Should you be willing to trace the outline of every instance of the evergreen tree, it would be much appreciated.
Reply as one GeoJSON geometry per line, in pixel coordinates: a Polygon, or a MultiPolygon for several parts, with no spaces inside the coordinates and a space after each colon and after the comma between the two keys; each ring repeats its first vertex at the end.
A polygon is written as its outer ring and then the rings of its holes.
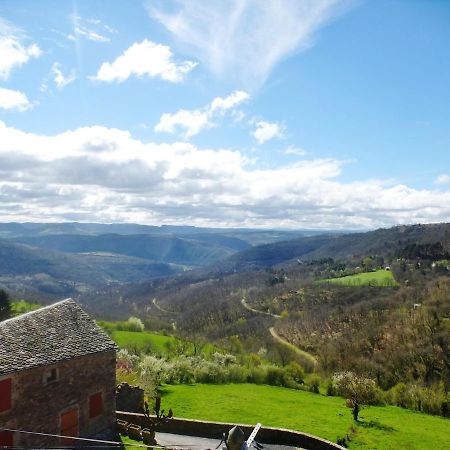
{"type": "Polygon", "coordinates": [[[7,319],[12,316],[11,315],[11,309],[10,300],[9,296],[7,292],[1,289],[0,290],[0,321],[7,319]]]}

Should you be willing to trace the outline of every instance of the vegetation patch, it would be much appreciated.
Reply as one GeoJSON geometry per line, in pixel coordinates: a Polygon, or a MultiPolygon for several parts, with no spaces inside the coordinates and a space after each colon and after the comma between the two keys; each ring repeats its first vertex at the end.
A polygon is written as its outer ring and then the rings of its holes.
{"type": "Polygon", "coordinates": [[[303,391],[293,390],[279,387],[245,384],[207,385],[197,384],[166,386],[162,387],[164,402],[177,412],[177,417],[237,423],[254,424],[260,421],[263,425],[297,430],[319,436],[334,442],[339,438],[347,437],[346,442],[350,449],[391,449],[398,448],[416,450],[434,448],[447,448],[448,440],[449,420],[392,406],[374,406],[366,407],[361,410],[359,422],[354,422],[343,398],[337,397],[328,397],[303,391]]]}
{"type": "Polygon", "coordinates": [[[392,273],[390,270],[380,269],[376,271],[365,272],[347,276],[327,279],[320,281],[323,282],[342,285],[347,286],[372,286],[391,287],[399,285],[394,278],[392,273]]]}
{"type": "Polygon", "coordinates": [[[133,351],[142,352],[148,352],[164,354],[171,345],[175,345],[177,340],[174,337],[162,335],[144,331],[142,332],[113,330],[111,333],[112,338],[120,348],[125,348],[133,351]]]}
{"type": "Polygon", "coordinates": [[[19,300],[21,301],[12,301],[10,307],[11,305],[11,312],[13,316],[15,316],[23,314],[32,311],[36,310],[42,307],[42,305],[28,302],[24,300],[19,300]]]}

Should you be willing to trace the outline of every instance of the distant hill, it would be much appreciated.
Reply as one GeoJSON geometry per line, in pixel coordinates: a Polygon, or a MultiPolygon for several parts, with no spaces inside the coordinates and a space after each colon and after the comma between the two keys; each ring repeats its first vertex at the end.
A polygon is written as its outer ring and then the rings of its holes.
{"type": "Polygon", "coordinates": [[[212,235],[199,235],[199,238],[185,238],[160,235],[130,235],[104,234],[97,236],[65,234],[53,234],[34,237],[27,237],[17,238],[16,241],[45,249],[71,253],[80,253],[103,252],[124,255],[164,263],[171,263],[189,266],[204,266],[231,255],[237,251],[249,248],[249,244],[236,238],[212,235]]]}
{"type": "Polygon", "coordinates": [[[99,253],[78,255],[43,249],[0,239],[0,286],[14,292],[31,292],[38,293],[44,296],[54,296],[58,297],[74,295],[92,288],[110,283],[116,283],[139,282],[155,278],[166,277],[179,272],[183,268],[173,265],[120,255],[104,254],[99,253]]]}
{"type": "Polygon", "coordinates": [[[440,249],[435,258],[447,256],[445,252],[450,251],[450,224],[436,224],[401,226],[362,233],[356,233],[340,235],[324,235],[305,237],[253,247],[234,255],[214,266],[212,271],[228,273],[235,271],[247,271],[270,267],[298,259],[307,261],[325,258],[341,259],[354,258],[362,258],[368,255],[373,255],[397,257],[411,257],[415,250],[418,255],[423,251],[432,251],[436,245],[440,249]]]}
{"type": "Polygon", "coordinates": [[[251,245],[255,245],[290,239],[295,237],[319,234],[318,230],[278,230],[256,229],[210,228],[202,227],[169,225],[153,226],[134,224],[119,224],[81,223],[77,222],[53,223],[23,223],[11,222],[9,223],[0,223],[0,238],[11,239],[23,237],[33,237],[58,234],[87,235],[96,236],[104,234],[135,235],[163,235],[177,237],[195,237],[201,235],[211,234],[219,236],[235,237],[249,243],[251,245]]]}
{"type": "Polygon", "coordinates": [[[112,284],[139,283],[172,276],[190,269],[206,267],[261,242],[266,243],[298,236],[304,232],[269,230],[247,230],[200,228],[189,226],[149,226],[134,224],[75,223],[0,223],[0,287],[25,295],[30,292],[42,297],[77,296],[91,291],[98,292],[99,286],[108,286],[112,284]]]}

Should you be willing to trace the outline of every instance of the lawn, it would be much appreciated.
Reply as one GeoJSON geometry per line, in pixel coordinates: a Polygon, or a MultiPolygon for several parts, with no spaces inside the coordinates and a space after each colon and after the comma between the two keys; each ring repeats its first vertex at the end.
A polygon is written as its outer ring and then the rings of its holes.
{"type": "Polygon", "coordinates": [[[345,285],[346,286],[365,286],[369,285],[376,286],[396,286],[397,284],[393,276],[391,271],[382,269],[375,271],[371,272],[367,272],[341,277],[322,280],[320,281],[323,282],[345,285]]]}
{"type": "Polygon", "coordinates": [[[154,353],[158,353],[163,354],[167,352],[167,346],[171,344],[175,345],[177,341],[174,337],[144,331],[140,332],[124,331],[114,330],[110,333],[112,338],[120,348],[126,348],[141,351],[150,351],[154,353]]]}
{"type": "Polygon", "coordinates": [[[351,418],[350,410],[345,407],[345,400],[337,397],[328,397],[303,391],[297,391],[279,387],[253,385],[249,384],[205,385],[188,385],[164,386],[162,390],[164,407],[172,408],[176,417],[191,418],[253,425],[260,421],[263,425],[299,430],[319,436],[335,442],[338,437],[342,437],[349,433],[351,438],[349,449],[409,449],[413,450],[426,449],[449,449],[450,420],[390,406],[382,407],[368,407],[363,409],[360,415],[361,421],[355,425],[351,418]]]}

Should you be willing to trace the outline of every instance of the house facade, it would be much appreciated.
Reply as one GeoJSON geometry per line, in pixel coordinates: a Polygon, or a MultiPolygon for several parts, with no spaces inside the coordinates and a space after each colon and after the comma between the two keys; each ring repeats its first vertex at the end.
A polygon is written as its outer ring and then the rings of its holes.
{"type": "Polygon", "coordinates": [[[113,437],[115,421],[115,379],[116,345],[73,300],[69,299],[0,323],[0,446],[29,447],[39,447],[63,445],[78,445],[77,441],[46,436],[44,434],[106,439],[113,437]],[[11,430],[17,430],[40,433],[44,435],[29,434],[11,430]]]}

